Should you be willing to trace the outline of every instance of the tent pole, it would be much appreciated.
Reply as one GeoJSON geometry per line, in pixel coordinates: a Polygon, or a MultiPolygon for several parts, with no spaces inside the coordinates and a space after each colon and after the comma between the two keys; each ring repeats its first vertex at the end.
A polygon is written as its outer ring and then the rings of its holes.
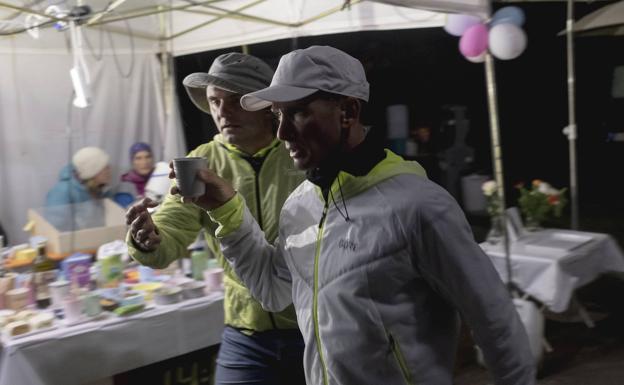
{"type": "Polygon", "coordinates": [[[493,167],[497,189],[497,194],[500,202],[498,214],[502,220],[503,239],[507,274],[507,281],[508,289],[513,293],[515,289],[512,278],[512,270],[511,263],[510,246],[508,230],[508,222],[506,210],[505,190],[502,160],[502,149],[500,141],[500,135],[496,85],[494,62],[493,58],[489,52],[486,52],[485,61],[486,83],[490,123],[491,145],[493,167]]]}
{"type": "Polygon", "coordinates": [[[567,0],[567,7],[566,35],[567,47],[567,64],[568,104],[568,125],[564,131],[568,138],[569,148],[569,157],[571,216],[571,226],[573,230],[578,230],[579,226],[579,209],[578,194],[577,171],[577,159],[576,148],[577,130],[575,108],[575,76],[574,53],[574,35],[573,31],[574,17],[574,0],[567,0]]]}

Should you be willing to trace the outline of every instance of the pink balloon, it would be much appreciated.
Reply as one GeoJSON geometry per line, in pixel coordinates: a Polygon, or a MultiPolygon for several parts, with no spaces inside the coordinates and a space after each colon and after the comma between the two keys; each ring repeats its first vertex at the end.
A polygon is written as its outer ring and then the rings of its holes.
{"type": "Polygon", "coordinates": [[[459,44],[460,53],[467,57],[476,57],[482,54],[488,48],[488,29],[486,25],[482,24],[477,24],[467,29],[461,38],[459,44]]]}
{"type": "Polygon", "coordinates": [[[469,15],[457,14],[450,14],[446,16],[446,22],[444,27],[445,31],[454,36],[462,36],[466,30],[470,27],[480,23],[481,21],[478,17],[469,15]]]}

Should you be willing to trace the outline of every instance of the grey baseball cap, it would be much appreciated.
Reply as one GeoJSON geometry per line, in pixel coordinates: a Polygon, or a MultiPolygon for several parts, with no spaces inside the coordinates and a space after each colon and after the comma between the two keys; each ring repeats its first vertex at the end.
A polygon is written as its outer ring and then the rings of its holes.
{"type": "Polygon", "coordinates": [[[210,108],[206,96],[206,90],[207,86],[211,85],[221,89],[242,95],[262,89],[268,86],[274,73],[270,66],[260,59],[250,55],[234,52],[221,55],[214,60],[207,73],[203,72],[193,73],[184,78],[183,84],[192,102],[201,110],[210,114],[210,108]]]}
{"type": "Polygon", "coordinates": [[[342,51],[329,46],[312,46],[308,48],[292,51],[281,58],[270,86],[261,90],[244,95],[241,99],[241,104],[244,109],[254,111],[267,107],[273,102],[288,102],[298,100],[310,95],[319,90],[342,95],[349,96],[368,101],[369,95],[369,87],[362,64],[356,59],[342,51]]]}

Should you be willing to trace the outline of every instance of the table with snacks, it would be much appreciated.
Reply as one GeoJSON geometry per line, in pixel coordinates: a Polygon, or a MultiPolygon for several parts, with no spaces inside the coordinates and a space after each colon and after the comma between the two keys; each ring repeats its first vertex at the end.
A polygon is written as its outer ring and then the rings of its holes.
{"type": "Polygon", "coordinates": [[[87,317],[69,324],[57,319],[45,327],[12,337],[3,338],[0,354],[0,385],[26,384],[31,385],[83,385],[109,378],[116,374],[181,355],[219,343],[223,327],[223,295],[217,291],[197,298],[183,300],[167,305],[149,304],[141,311],[124,315],[118,315],[112,312],[103,312],[93,317],[87,317]]]}
{"type": "Polygon", "coordinates": [[[31,238],[31,243],[4,250],[0,272],[0,385],[63,385],[110,384],[112,376],[193,352],[218,344],[224,325],[222,279],[223,270],[215,265],[216,261],[200,261],[191,272],[183,272],[176,263],[163,270],[154,270],[145,266],[139,266],[127,256],[127,247],[123,241],[115,241],[101,246],[96,254],[75,253],[59,261],[48,259],[42,238],[31,238]],[[10,262],[29,260],[24,266],[10,262]]]}

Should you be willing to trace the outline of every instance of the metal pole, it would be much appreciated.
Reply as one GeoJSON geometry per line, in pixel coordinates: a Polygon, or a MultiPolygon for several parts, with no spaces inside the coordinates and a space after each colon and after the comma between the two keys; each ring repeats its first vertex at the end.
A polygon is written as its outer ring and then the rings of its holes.
{"type": "Polygon", "coordinates": [[[565,131],[568,138],[569,146],[569,160],[571,211],[571,228],[578,231],[579,225],[579,211],[578,194],[577,171],[577,162],[576,145],[577,131],[575,109],[575,77],[574,54],[574,36],[573,32],[574,16],[574,0],[567,0],[567,7],[566,37],[567,45],[567,62],[568,104],[568,126],[565,131]]]}
{"type": "Polygon", "coordinates": [[[499,206],[499,215],[502,220],[503,239],[507,274],[507,285],[511,293],[515,288],[512,278],[512,272],[509,237],[507,225],[507,220],[505,194],[503,169],[502,160],[502,149],[500,139],[499,118],[498,114],[496,84],[495,74],[494,61],[490,53],[486,52],[485,62],[486,78],[486,84],[490,125],[492,156],[493,168],[497,185],[497,194],[501,203],[499,206]]]}

